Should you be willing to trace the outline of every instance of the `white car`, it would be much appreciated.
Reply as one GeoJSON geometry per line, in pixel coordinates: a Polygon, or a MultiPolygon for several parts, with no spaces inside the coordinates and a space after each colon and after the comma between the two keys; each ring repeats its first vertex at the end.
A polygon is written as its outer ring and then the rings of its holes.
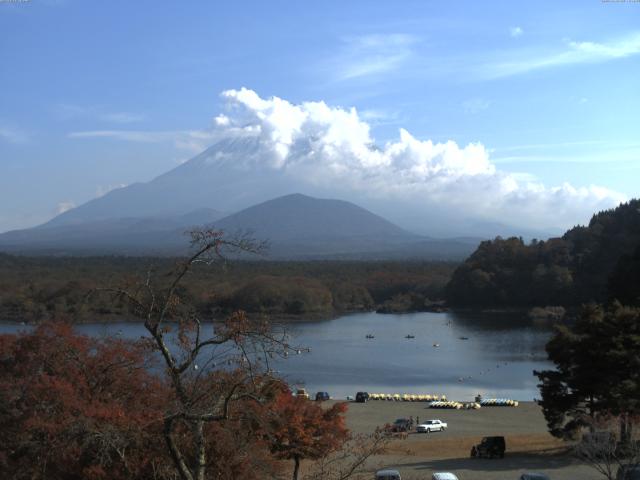
{"type": "Polygon", "coordinates": [[[422,423],[417,426],[417,433],[427,433],[440,431],[444,431],[447,427],[447,423],[441,421],[441,420],[436,419],[434,420],[427,420],[426,422],[422,423]]]}
{"type": "Polygon", "coordinates": [[[432,474],[432,480],[458,480],[458,478],[455,474],[447,472],[441,472],[437,473],[432,474]]]}
{"type": "Polygon", "coordinates": [[[376,480],[401,480],[401,478],[400,474],[398,470],[384,469],[386,470],[381,470],[376,472],[375,477],[376,480]]]}

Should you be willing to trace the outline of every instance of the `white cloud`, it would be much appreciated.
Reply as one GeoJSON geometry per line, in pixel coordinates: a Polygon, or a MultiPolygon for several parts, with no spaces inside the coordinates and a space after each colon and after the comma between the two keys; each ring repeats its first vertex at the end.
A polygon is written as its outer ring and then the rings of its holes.
{"type": "Polygon", "coordinates": [[[58,203],[55,209],[56,214],[61,214],[76,207],[75,203],[71,201],[63,201],[58,203]]]}
{"type": "Polygon", "coordinates": [[[329,106],[323,102],[306,102],[296,105],[277,97],[262,99],[253,90],[243,89],[226,91],[222,95],[227,103],[225,122],[215,122],[213,138],[254,137],[258,144],[257,154],[230,158],[226,155],[217,156],[210,161],[222,163],[233,161],[233,167],[255,172],[270,172],[287,177],[290,184],[312,187],[345,198],[362,198],[399,201],[416,209],[435,208],[454,209],[461,215],[490,217],[547,226],[553,222],[568,225],[598,209],[612,206],[625,199],[623,195],[599,186],[575,187],[567,183],[553,187],[547,187],[525,172],[514,174],[499,170],[484,145],[475,142],[462,146],[452,141],[441,143],[418,139],[405,129],[400,129],[398,139],[377,147],[368,125],[355,110],[329,106]]]}
{"type": "Polygon", "coordinates": [[[579,42],[566,40],[563,49],[544,53],[514,52],[511,60],[493,62],[485,65],[481,68],[481,76],[488,78],[496,78],[526,73],[531,71],[569,65],[592,63],[599,63],[640,54],[640,32],[634,32],[623,37],[604,43],[585,41],[579,42]]]}
{"type": "Polygon", "coordinates": [[[510,27],[509,32],[511,37],[517,38],[518,37],[522,36],[524,32],[522,28],[518,26],[514,26],[516,27],[510,27]]]}

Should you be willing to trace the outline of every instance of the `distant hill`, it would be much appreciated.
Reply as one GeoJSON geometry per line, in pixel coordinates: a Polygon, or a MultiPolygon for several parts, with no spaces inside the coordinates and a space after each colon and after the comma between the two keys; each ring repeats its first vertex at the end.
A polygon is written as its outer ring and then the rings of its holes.
{"type": "Polygon", "coordinates": [[[308,257],[375,254],[377,252],[393,251],[407,245],[421,241],[422,237],[409,233],[388,221],[350,202],[330,199],[318,199],[299,194],[293,194],[274,199],[248,208],[215,222],[214,226],[227,232],[250,231],[256,238],[268,240],[271,244],[270,256],[279,258],[284,257],[308,257]]]}
{"type": "Polygon", "coordinates": [[[209,209],[200,209],[181,215],[134,218],[110,218],[93,221],[76,216],[62,221],[53,221],[36,228],[10,232],[0,235],[0,250],[13,253],[32,253],[66,255],[110,253],[132,255],[177,255],[186,253],[187,245],[185,231],[193,227],[206,226],[223,230],[229,234],[247,233],[259,240],[266,240],[270,245],[268,259],[353,259],[364,260],[417,258],[446,260],[461,259],[468,255],[479,242],[472,239],[448,240],[436,240],[410,233],[379,216],[350,202],[331,199],[319,199],[299,194],[291,194],[258,204],[222,218],[220,212],[209,209]]]}
{"type": "Polygon", "coordinates": [[[520,238],[497,239],[482,242],[477,249],[455,272],[447,287],[447,299],[452,305],[467,306],[476,305],[493,306],[575,305],[592,301],[601,302],[617,298],[629,303],[640,303],[640,279],[636,270],[640,257],[640,200],[633,200],[616,208],[595,214],[587,226],[577,226],[568,231],[561,237],[527,244],[520,238]]]}

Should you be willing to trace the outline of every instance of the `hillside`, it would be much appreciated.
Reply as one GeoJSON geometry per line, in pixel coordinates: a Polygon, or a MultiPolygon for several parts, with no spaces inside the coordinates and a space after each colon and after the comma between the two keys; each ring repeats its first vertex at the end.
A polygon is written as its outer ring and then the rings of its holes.
{"type": "Polygon", "coordinates": [[[615,298],[624,299],[628,304],[640,301],[640,284],[637,271],[632,265],[638,265],[640,257],[640,200],[632,200],[613,209],[600,212],[594,215],[587,226],[577,226],[566,232],[562,237],[543,241],[533,241],[527,245],[521,238],[497,239],[483,242],[478,248],[455,272],[447,288],[447,299],[450,304],[460,306],[524,306],[547,305],[576,305],[592,301],[601,302],[615,298]]]}
{"type": "Polygon", "coordinates": [[[250,231],[256,238],[265,239],[270,243],[269,256],[277,258],[286,257],[316,257],[326,255],[357,255],[395,250],[404,246],[424,239],[408,232],[380,217],[350,202],[330,199],[318,199],[299,194],[293,194],[274,199],[248,208],[215,222],[215,227],[227,232],[250,231]]]}

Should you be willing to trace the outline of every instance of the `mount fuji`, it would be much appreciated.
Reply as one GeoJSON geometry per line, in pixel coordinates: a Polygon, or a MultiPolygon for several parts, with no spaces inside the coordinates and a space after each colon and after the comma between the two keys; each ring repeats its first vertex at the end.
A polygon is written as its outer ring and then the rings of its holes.
{"type": "Polygon", "coordinates": [[[271,244],[270,257],[278,259],[307,258],[408,258],[459,259],[469,254],[478,243],[479,238],[461,238],[457,240],[438,240],[412,233],[365,209],[347,201],[315,198],[325,196],[326,191],[310,182],[304,185],[304,195],[297,193],[296,184],[285,172],[277,171],[264,162],[259,138],[248,136],[221,140],[194,158],[146,183],[138,183],[117,189],[57,216],[45,224],[29,229],[12,231],[0,235],[0,250],[8,252],[75,255],[80,254],[172,255],[184,253],[187,243],[184,232],[194,227],[206,225],[232,232],[249,231],[258,239],[266,240],[271,244]]]}

